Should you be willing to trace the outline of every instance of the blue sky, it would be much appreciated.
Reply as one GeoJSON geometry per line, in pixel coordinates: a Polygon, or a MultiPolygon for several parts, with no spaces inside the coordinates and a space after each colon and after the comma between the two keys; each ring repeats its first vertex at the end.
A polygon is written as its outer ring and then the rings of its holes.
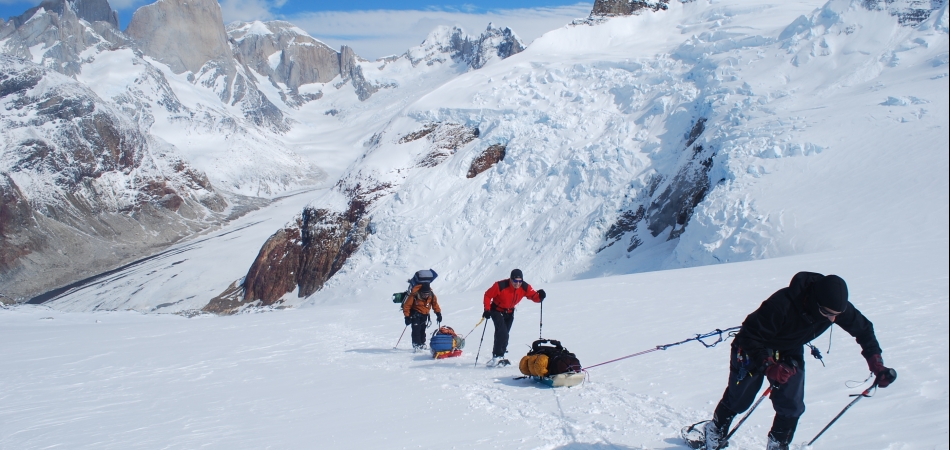
{"type": "MultiPolygon", "coordinates": [[[[400,54],[410,47],[419,44],[433,28],[439,25],[459,26],[471,34],[477,34],[491,22],[498,26],[509,26],[527,44],[545,32],[567,24],[574,18],[587,17],[594,1],[560,0],[490,0],[474,2],[450,1],[434,3],[423,0],[413,0],[394,3],[377,0],[325,0],[317,1],[271,0],[219,0],[225,22],[280,19],[292,22],[313,36],[336,48],[342,45],[350,45],[362,57],[372,59],[392,54],[400,54]]],[[[153,0],[110,0],[111,7],[119,11],[120,28],[124,29],[136,8],[153,2],[153,0]]],[[[0,16],[7,18],[21,14],[40,1],[0,0],[0,16]]]]}

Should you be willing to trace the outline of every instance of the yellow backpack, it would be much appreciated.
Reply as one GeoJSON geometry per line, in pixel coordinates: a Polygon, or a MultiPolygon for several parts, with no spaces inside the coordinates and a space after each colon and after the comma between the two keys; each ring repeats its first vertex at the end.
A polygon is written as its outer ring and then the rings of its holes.
{"type": "Polygon", "coordinates": [[[548,371],[548,363],[549,359],[547,355],[541,354],[529,354],[522,358],[519,364],[520,371],[525,375],[543,377],[547,375],[548,371]]]}

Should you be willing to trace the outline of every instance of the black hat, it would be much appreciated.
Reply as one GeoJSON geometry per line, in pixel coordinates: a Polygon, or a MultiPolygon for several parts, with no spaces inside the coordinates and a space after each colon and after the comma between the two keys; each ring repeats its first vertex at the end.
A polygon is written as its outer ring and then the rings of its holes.
{"type": "Polygon", "coordinates": [[[519,269],[516,269],[512,270],[510,275],[510,279],[514,280],[517,279],[523,279],[523,274],[521,270],[519,269]]]}
{"type": "Polygon", "coordinates": [[[419,293],[421,294],[426,293],[431,293],[432,291],[429,283],[424,283],[420,285],[418,292],[419,293]]]}
{"type": "Polygon", "coordinates": [[[848,304],[848,290],[845,281],[840,277],[836,275],[828,275],[814,282],[810,288],[810,293],[818,305],[837,312],[844,312],[848,304]]]}

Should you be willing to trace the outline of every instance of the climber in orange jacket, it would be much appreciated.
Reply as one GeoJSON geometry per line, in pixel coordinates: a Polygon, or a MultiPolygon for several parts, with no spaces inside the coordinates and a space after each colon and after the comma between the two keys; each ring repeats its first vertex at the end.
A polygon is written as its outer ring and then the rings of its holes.
{"type": "Polygon", "coordinates": [[[414,289],[406,300],[403,305],[404,320],[406,325],[412,325],[412,341],[414,350],[420,350],[425,349],[426,331],[430,317],[430,308],[435,311],[438,323],[440,324],[442,320],[441,310],[436,296],[428,283],[420,285],[414,289]]]}

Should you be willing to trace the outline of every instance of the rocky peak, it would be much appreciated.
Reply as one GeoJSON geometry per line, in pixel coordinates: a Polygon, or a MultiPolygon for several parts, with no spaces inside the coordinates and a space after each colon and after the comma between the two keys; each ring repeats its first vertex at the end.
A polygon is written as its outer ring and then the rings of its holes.
{"type": "Polygon", "coordinates": [[[302,85],[312,83],[326,83],[341,74],[340,54],[322,42],[311,37],[303,30],[288,22],[278,21],[264,22],[256,21],[251,23],[241,22],[228,25],[227,32],[234,48],[235,55],[245,64],[258,73],[267,76],[274,82],[285,84],[293,93],[302,85]]]}
{"type": "Polygon", "coordinates": [[[445,62],[449,59],[475,69],[481,68],[489,61],[494,58],[504,59],[524,50],[525,46],[513,31],[509,27],[499,28],[490,23],[487,28],[479,37],[472,37],[468,35],[459,27],[440,26],[430,33],[420,45],[409,50],[406,54],[414,66],[424,62],[429,65],[445,62]]]}
{"type": "Polygon", "coordinates": [[[98,47],[99,51],[123,44],[127,40],[114,26],[117,21],[117,15],[110,8],[106,0],[48,0],[3,24],[0,28],[0,53],[10,55],[37,63],[69,76],[74,76],[80,72],[83,52],[92,47],[98,47]]]}
{"type": "Polygon", "coordinates": [[[152,4],[137,9],[125,31],[145,54],[168,65],[175,73],[190,72],[197,74],[206,63],[213,62],[232,76],[234,72],[234,62],[228,42],[219,4],[213,0],[160,0],[152,4]]]}
{"type": "Polygon", "coordinates": [[[48,12],[52,12],[62,16],[67,9],[70,9],[77,17],[90,23],[97,22],[105,22],[109,24],[114,28],[118,28],[118,12],[112,9],[107,0],[45,0],[39,5],[29,9],[21,15],[11,19],[15,26],[18,27],[29,20],[41,9],[48,12]]]}

